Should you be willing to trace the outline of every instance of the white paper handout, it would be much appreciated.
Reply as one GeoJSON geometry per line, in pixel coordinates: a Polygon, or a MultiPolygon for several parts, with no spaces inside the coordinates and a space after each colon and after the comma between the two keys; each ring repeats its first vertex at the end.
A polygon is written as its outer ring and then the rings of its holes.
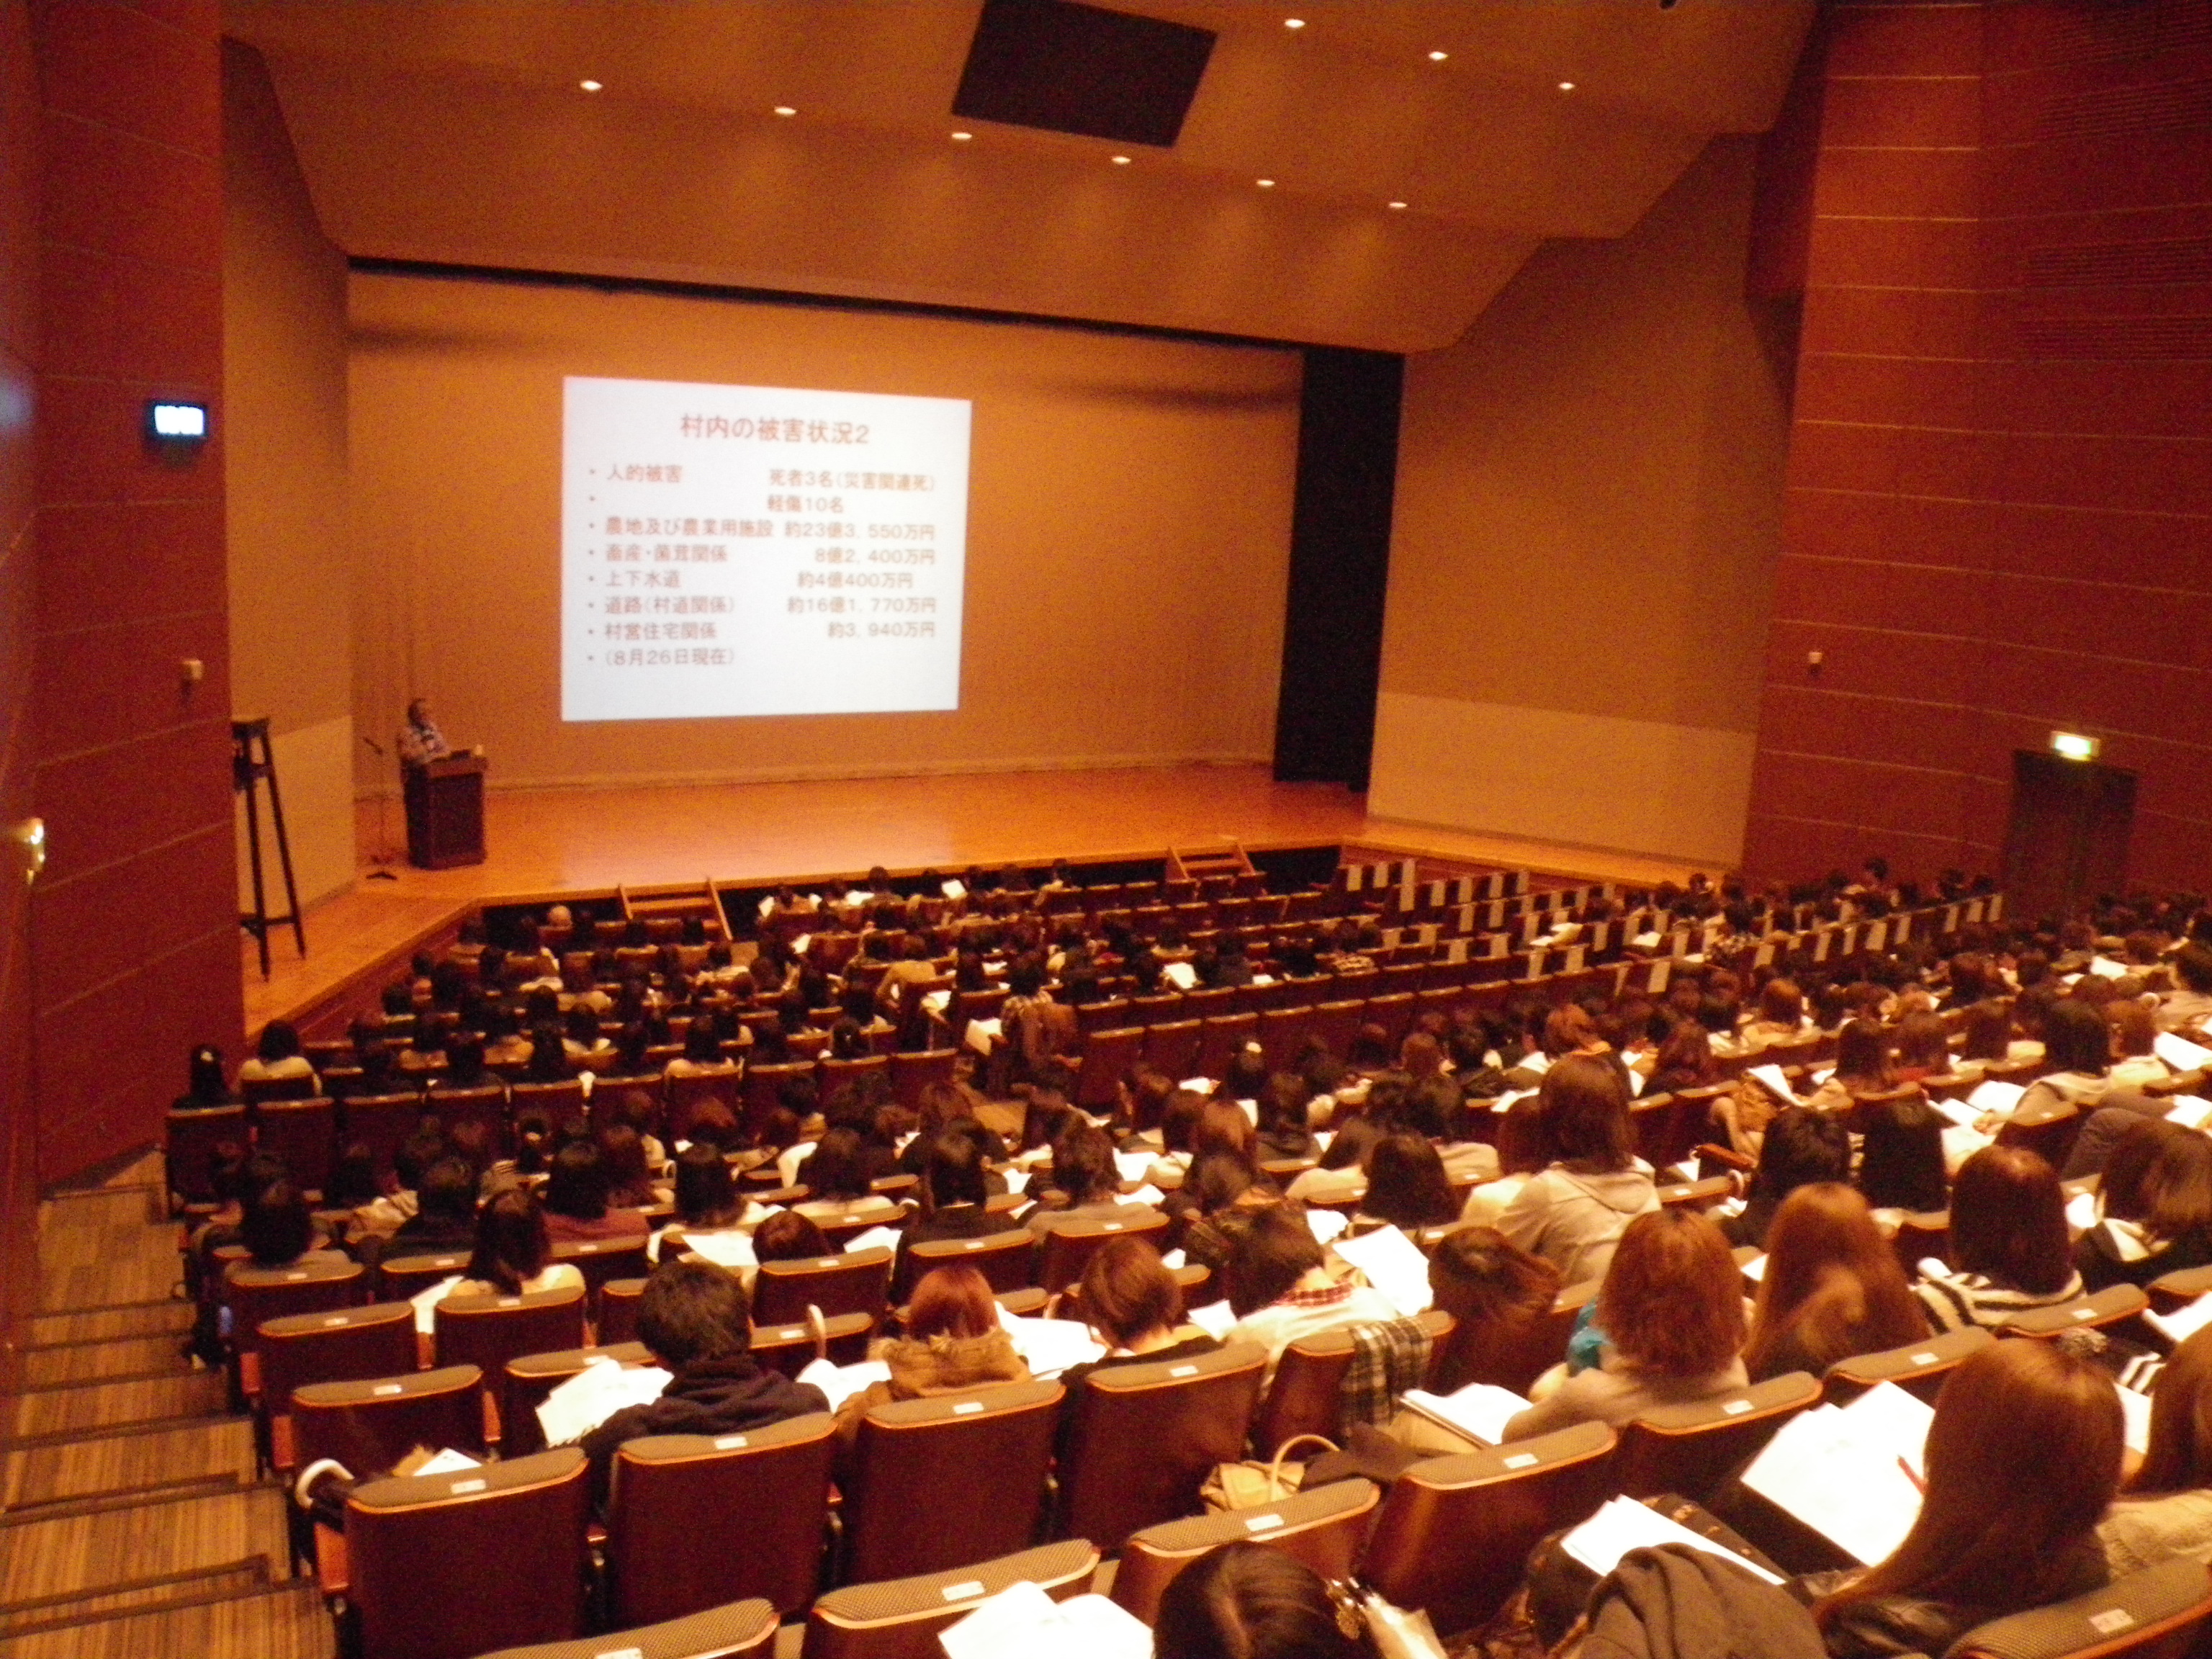
{"type": "Polygon", "coordinates": [[[1048,1381],[1073,1365],[1092,1363],[1104,1357],[1107,1350],[1095,1340],[1087,1327],[1079,1321],[1021,1317],[1000,1308],[999,1321],[1034,1378],[1048,1381]]]}
{"type": "Polygon", "coordinates": [[[1778,1586],[1784,1582],[1771,1572],[1636,1501],[1625,1497],[1614,1497],[1578,1528],[1567,1534],[1563,1541],[1568,1553],[1601,1577],[1609,1574],[1626,1553],[1635,1548],[1672,1544],[1685,1546],[1735,1562],[1766,1582],[1778,1586]]]}
{"type": "Polygon", "coordinates": [[[1142,1182],[1146,1178],[1158,1154],[1140,1150],[1131,1152],[1117,1152],[1113,1155],[1120,1179],[1127,1182],[1142,1182]]]}
{"type": "Polygon", "coordinates": [[[1404,1405],[1450,1430],[1488,1446],[1504,1443],[1505,1425],[1515,1416],[1531,1407],[1528,1400],[1499,1386],[1474,1382],[1448,1395],[1438,1395],[1419,1389],[1407,1390],[1403,1398],[1404,1405]]]}
{"type": "Polygon", "coordinates": [[[1770,1062],[1745,1068],[1745,1074],[1757,1081],[1785,1106],[1799,1103],[1798,1097],[1778,1065],[1770,1062]]]}
{"type": "Polygon", "coordinates": [[[2186,1039],[2173,1032],[2159,1032],[2154,1039],[2154,1054],[2178,1073],[2197,1071],[2212,1064],[2212,1049],[2186,1039]]]}
{"type": "Polygon", "coordinates": [[[461,1281],[463,1274],[455,1273],[435,1283],[409,1298],[415,1310],[415,1324],[419,1335],[434,1335],[435,1328],[434,1311],[437,1304],[447,1297],[461,1281]]]}
{"type": "Polygon", "coordinates": [[[429,1477],[459,1474],[482,1466],[479,1461],[453,1449],[444,1449],[412,1472],[416,1477],[429,1477]]]}
{"type": "Polygon", "coordinates": [[[1883,1382],[1843,1409],[1825,1405],[1788,1421],[1745,1471],[1742,1483],[1825,1536],[1863,1564],[1870,1565],[1891,1555],[1908,1534],[1919,1512],[1926,1437],[1933,1408],[1894,1384],[1883,1382]]]}
{"type": "Polygon", "coordinates": [[[1349,1224],[1349,1218],[1339,1211],[1309,1207],[1304,1213],[1309,1228],[1316,1242],[1325,1246],[1341,1237],[1349,1224]]]}
{"type": "Polygon", "coordinates": [[[969,1021],[963,1037],[964,1045],[987,1058],[990,1055],[1002,1036],[1002,1022],[998,1018],[982,1019],[977,1018],[969,1021]]]}
{"type": "Polygon", "coordinates": [[[1151,1628],[1106,1596],[1089,1593],[1055,1603],[1038,1585],[1024,1580],[979,1604],[970,1613],[939,1633],[939,1642],[948,1659],[1030,1659],[1041,1653],[1053,1654],[1055,1659],[1150,1659],[1153,1645],[1151,1628]]]}
{"type": "Polygon", "coordinates": [[[2212,1322],[2212,1293],[2200,1297],[2170,1313],[2147,1311],[2143,1316],[2147,1323],[2178,1345],[2212,1322]]]}
{"type": "Polygon", "coordinates": [[[889,1365],[880,1361],[866,1361],[841,1367],[818,1357],[801,1370],[793,1380],[816,1387],[826,1396],[830,1411],[836,1411],[848,1399],[860,1393],[878,1381],[889,1382],[890,1375],[889,1365]]]}
{"type": "Polygon", "coordinates": [[[844,1245],[842,1253],[846,1255],[881,1248],[897,1249],[903,1236],[900,1230],[886,1225],[878,1225],[866,1230],[848,1240],[844,1245]]]}
{"type": "Polygon", "coordinates": [[[2142,1455],[2148,1453],[2151,1430],[2152,1401],[2150,1396],[2124,1386],[2116,1389],[2124,1413],[2124,1443],[2126,1448],[2142,1455]]]}
{"type": "Polygon", "coordinates": [[[622,1409],[654,1401],[672,1379],[672,1373],[657,1366],[624,1367],[610,1357],[601,1356],[589,1362],[583,1371],[556,1386],[536,1410],[548,1447],[574,1443],[622,1409]]]}
{"type": "Polygon", "coordinates": [[[750,1234],[734,1229],[711,1229],[695,1234],[680,1234],[672,1238],[664,1235],[663,1253],[673,1260],[676,1255],[691,1254],[732,1270],[757,1268],[758,1264],[750,1234]]]}
{"type": "Polygon", "coordinates": [[[1395,1225],[1388,1225],[1358,1237],[1339,1239],[1334,1247],[1339,1256],[1362,1270],[1371,1285],[1395,1307],[1401,1317],[1411,1317],[1431,1306],[1432,1295],[1428,1279],[1428,1261],[1410,1239],[1395,1225]]]}
{"type": "Polygon", "coordinates": [[[1217,1340],[1225,1339],[1231,1330],[1237,1322],[1237,1316],[1225,1299],[1187,1310],[1186,1320],[1217,1340]]]}
{"type": "Polygon", "coordinates": [[[2212,1119],[2212,1100],[2197,1097],[2182,1097],[2173,1100],[2166,1115],[2166,1120],[2186,1128],[2203,1130],[2212,1119]]]}
{"type": "Polygon", "coordinates": [[[2008,1118],[2027,1091],[2025,1086],[1990,1079],[1978,1085],[1966,1098],[1966,1103],[1978,1113],[1989,1113],[2008,1118]]]}

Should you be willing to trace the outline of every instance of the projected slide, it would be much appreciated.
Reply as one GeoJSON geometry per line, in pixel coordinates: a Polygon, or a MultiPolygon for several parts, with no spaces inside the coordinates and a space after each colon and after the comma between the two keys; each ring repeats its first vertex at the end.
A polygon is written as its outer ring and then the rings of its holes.
{"type": "Polygon", "coordinates": [[[562,715],[565,721],[945,710],[958,708],[971,404],[963,400],[769,387],[573,377],[564,380],[562,715]]]}

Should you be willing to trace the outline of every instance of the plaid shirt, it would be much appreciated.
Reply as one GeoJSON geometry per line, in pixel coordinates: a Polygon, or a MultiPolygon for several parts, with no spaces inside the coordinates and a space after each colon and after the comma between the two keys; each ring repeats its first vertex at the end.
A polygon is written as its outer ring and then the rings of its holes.
{"type": "Polygon", "coordinates": [[[1418,1319],[1406,1318],[1382,1323],[1358,1324],[1350,1329],[1354,1352],[1341,1383],[1342,1421],[1347,1427],[1355,1423],[1387,1425],[1405,1391],[1419,1384],[1426,1372],[1432,1346],[1431,1334],[1418,1319]]]}
{"type": "Polygon", "coordinates": [[[1352,1287],[1349,1281],[1333,1284],[1325,1288],[1311,1290],[1293,1290],[1277,1299],[1277,1305],[1301,1307],[1324,1307],[1338,1305],[1349,1299],[1352,1287]]]}

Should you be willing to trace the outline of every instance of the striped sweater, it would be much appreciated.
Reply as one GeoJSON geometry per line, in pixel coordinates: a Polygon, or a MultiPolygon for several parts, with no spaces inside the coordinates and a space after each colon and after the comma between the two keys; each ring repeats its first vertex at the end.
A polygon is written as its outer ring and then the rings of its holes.
{"type": "Polygon", "coordinates": [[[1930,1270],[1937,1265],[1932,1261],[1923,1265],[1923,1279],[1913,1287],[1931,1322],[1940,1332],[1975,1325],[1996,1329],[2021,1315],[2076,1299],[2083,1294],[2080,1275],[2070,1271],[2066,1284],[2056,1292],[2039,1294],[2005,1285],[1978,1273],[1951,1274],[1930,1270]]]}

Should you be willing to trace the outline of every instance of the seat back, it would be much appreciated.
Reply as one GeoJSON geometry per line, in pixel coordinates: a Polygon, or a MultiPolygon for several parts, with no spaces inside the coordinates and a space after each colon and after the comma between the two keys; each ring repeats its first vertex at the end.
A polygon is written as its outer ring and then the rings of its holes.
{"type": "Polygon", "coordinates": [[[217,1147],[228,1141],[244,1150],[248,1140],[247,1111],[243,1103],[169,1112],[165,1116],[164,1149],[167,1190],[176,1200],[189,1204],[213,1202],[212,1157],[217,1147]]]}
{"type": "MultiPolygon", "coordinates": [[[[333,1102],[323,1097],[262,1100],[253,1107],[255,1149],[281,1157],[294,1182],[305,1191],[319,1192],[326,1187],[333,1160],[336,1117],[333,1102]]],[[[252,1085],[243,1085],[240,1090],[252,1100],[252,1085]]],[[[286,1086],[304,1080],[283,1079],[286,1086]]]]}
{"type": "Polygon", "coordinates": [[[1891,1243],[1909,1279],[1917,1274],[1920,1261],[1931,1257],[1949,1263],[1950,1255],[1948,1210],[1903,1215],[1891,1243]]]}
{"type": "Polygon", "coordinates": [[[471,1253],[460,1251],[431,1255],[389,1257],[380,1260],[375,1269],[375,1291],[381,1300],[402,1302],[443,1280],[465,1273],[471,1253]]]}
{"type": "Polygon", "coordinates": [[[1734,1468],[1752,1457],[1788,1419],[1820,1401],[1820,1384],[1806,1372],[1790,1372],[1706,1402],[1658,1407],[1634,1419],[1623,1429],[1614,1465],[1618,1490],[1632,1498],[1674,1492],[1701,1502],[1734,1468]]]}
{"type": "Polygon", "coordinates": [[[573,1079],[546,1082],[515,1082],[510,1085],[511,1107],[516,1116],[531,1109],[545,1112],[556,1125],[584,1112],[584,1095],[580,1080],[573,1079]]]}
{"type": "MultiPolygon", "coordinates": [[[[1413,989],[1398,989],[1370,999],[1362,1012],[1363,1024],[1377,1024],[1384,1029],[1385,1039],[1394,1050],[1403,1041],[1415,1015],[1414,993],[1413,989]]],[[[1391,969],[1382,970],[1386,982],[1395,983],[1391,969]]]]}
{"type": "Polygon", "coordinates": [[[422,1094],[412,1091],[386,1095],[356,1097],[343,1102],[343,1136],[349,1144],[358,1140],[368,1145],[379,1176],[392,1172],[396,1153],[416,1131],[424,1110],[422,1094]]]}
{"type": "Polygon", "coordinates": [[[2054,1170],[2064,1170],[2073,1146],[2087,1118],[2069,1102],[2053,1100],[2044,1105],[2027,1104],[1997,1129],[1997,1144],[2031,1150],[2045,1158],[2054,1170]]]}
{"type": "Polygon", "coordinates": [[[336,1258],[326,1260],[304,1260],[288,1267],[261,1268],[240,1261],[225,1269],[224,1300],[233,1311],[232,1346],[240,1355],[259,1352],[261,1324],[296,1314],[332,1311],[356,1300],[367,1272],[359,1263],[336,1258]]]}
{"type": "Polygon", "coordinates": [[[1882,1382],[1892,1382],[1932,1405],[1944,1379],[1966,1358],[1996,1340],[1987,1328],[1970,1325],[1918,1342],[1838,1361],[1829,1367],[1824,1377],[1824,1399],[1830,1403],[1843,1404],[1882,1382]]]}
{"type": "Polygon", "coordinates": [[[969,1266],[981,1273],[995,1294],[1026,1288],[1035,1282],[1038,1259],[1038,1240],[1024,1228],[973,1238],[927,1241],[907,1245],[904,1274],[908,1286],[934,1267],[953,1265],[969,1266]]]}
{"type": "Polygon", "coordinates": [[[1058,1468],[1060,1535],[1085,1538],[1110,1553],[1137,1529],[1195,1512],[1201,1485],[1217,1464],[1241,1457],[1266,1369],[1267,1352],[1255,1345],[1238,1342],[1215,1353],[1169,1362],[1110,1366],[1085,1375],[1064,1408],[1069,1415],[1058,1468]]]}
{"type": "MultiPolygon", "coordinates": [[[[621,1632],[622,1647],[611,1650],[633,1659],[771,1659],[779,1626],[778,1612],[763,1600],[750,1600],[621,1632]]],[[[609,1638],[598,1636],[502,1650],[483,1659],[610,1659],[609,1638]]]]}
{"type": "Polygon", "coordinates": [[[1226,1077],[1231,1061],[1247,1043],[1257,1040],[1258,1013],[1242,1012],[1202,1018],[1197,1074],[1218,1079],[1226,1077]]]}
{"type": "Polygon", "coordinates": [[[643,1278],[611,1279],[600,1287],[600,1301],[593,1333],[601,1344],[614,1344],[633,1340],[636,1334],[638,1312],[647,1279],[643,1278]]]}
{"type": "Polygon", "coordinates": [[[580,1373],[592,1362],[604,1358],[628,1367],[653,1364],[649,1352],[638,1341],[627,1341],[522,1355],[509,1360],[491,1384],[497,1391],[503,1456],[512,1457],[544,1449],[544,1437],[535,1411],[560,1383],[580,1373]]]}
{"type": "Polygon", "coordinates": [[[581,1450],[569,1446],[452,1475],[379,1480],[355,1488],[347,1500],[345,1528],[352,1598],[360,1619],[362,1659],[467,1659],[498,1647],[573,1638],[584,1632],[590,1493],[588,1462],[581,1450]]]}
{"type": "Polygon", "coordinates": [[[2202,1564],[2186,1556],[2162,1563],[2070,1600],[1990,1621],[1967,1632],[1948,1651],[1958,1659],[2178,1659],[2203,1651],[2199,1638],[2212,1619],[2212,1579],[2202,1564]]]}
{"type": "Polygon", "coordinates": [[[1073,1103],[1088,1110],[1111,1105],[1117,1100],[1117,1089],[1143,1054],[1146,1035],[1145,1027],[1132,1024],[1091,1030],[1086,1036],[1076,1080],[1073,1103]]]}
{"type": "Polygon", "coordinates": [[[809,1305],[818,1307],[824,1316],[861,1312],[879,1322],[887,1307],[890,1274],[896,1254],[890,1247],[881,1246],[838,1255],[760,1263],[753,1290],[753,1316],[765,1323],[804,1321],[809,1305]]]}
{"type": "Polygon", "coordinates": [[[573,1287],[529,1293],[517,1297],[489,1296],[448,1297],[435,1305],[434,1316],[434,1351],[439,1366],[472,1363],[493,1378],[502,1375],[507,1360],[522,1355],[579,1347],[584,1338],[586,1298],[584,1291],[573,1287]]]}
{"type": "Polygon", "coordinates": [[[1456,1634],[1488,1619],[1521,1581],[1530,1550],[1544,1535],[1585,1519],[1607,1496],[1617,1440],[1610,1427],[1594,1421],[1494,1449],[1416,1462],[1398,1477],[1376,1517],[1362,1566],[1363,1578],[1397,1607],[1426,1609],[1440,1634],[1456,1634]]]}
{"type": "Polygon", "coordinates": [[[1057,1382],[1012,1383],[879,1407],[867,1413],[860,1427],[846,1498],[847,1582],[856,1583],[940,1571],[1024,1547],[1036,1534],[1063,1390],[1057,1382]]]}
{"type": "MultiPolygon", "coordinates": [[[[1316,1434],[1337,1441],[1342,1435],[1342,1386],[1355,1352],[1349,1328],[1328,1331],[1291,1343],[1279,1358],[1273,1379],[1252,1434],[1258,1455],[1272,1457],[1285,1443],[1302,1435],[1316,1434]]],[[[1431,1309],[1417,1316],[1434,1343],[1446,1337],[1454,1325],[1449,1315],[1431,1309]]]]}
{"type": "Polygon", "coordinates": [[[1329,1582],[1351,1578],[1381,1498],[1381,1489],[1367,1480],[1347,1480],[1303,1491],[1263,1508],[1165,1522],[1135,1533],[1124,1543],[1112,1587],[1112,1600],[1147,1625],[1152,1623],[1166,1586],[1192,1560],[1224,1543],[1253,1541],[1281,1549],[1329,1582]]]}
{"type": "Polygon", "coordinates": [[[985,1600],[1023,1582],[1035,1583],[1056,1601],[1085,1592],[1100,1560],[1097,1550],[1085,1540],[1075,1540],[1034,1548],[980,1563],[896,1581],[855,1584],[817,1597],[809,1613],[799,1659],[944,1659],[937,1635],[985,1600]]]}
{"type": "Polygon", "coordinates": [[[910,1110],[920,1112],[922,1092],[933,1083],[951,1084],[958,1051],[953,1048],[915,1053],[894,1053],[889,1059],[893,1097],[910,1110]]]}
{"type": "MultiPolygon", "coordinates": [[[[815,1357],[814,1334],[806,1323],[780,1326],[755,1325],[750,1350],[759,1364],[794,1378],[815,1357]]],[[[836,1364],[854,1364],[865,1359],[872,1335],[881,1322],[857,1313],[829,1317],[825,1322],[828,1357],[836,1364]]]]}
{"type": "Polygon", "coordinates": [[[670,1078],[665,1080],[664,1125],[668,1140],[689,1139],[691,1120],[697,1109],[708,1100],[719,1102],[738,1117],[743,1109],[742,1080],[738,1072],[734,1070],[670,1078]]]}
{"type": "Polygon", "coordinates": [[[553,1244],[548,1260],[574,1266],[584,1279],[591,1313],[596,1314],[601,1288],[611,1279],[644,1277],[653,1269],[645,1237],[623,1239],[565,1241],[553,1244]]]}
{"type": "Polygon", "coordinates": [[[508,1148],[507,1121],[507,1091],[504,1085],[495,1081],[481,1085],[464,1088],[441,1086],[434,1082],[426,1091],[422,1110],[436,1116],[447,1135],[461,1124],[476,1123],[484,1130],[491,1157],[506,1157],[508,1148]]]}
{"type": "Polygon", "coordinates": [[[2070,1329],[2106,1328],[2141,1316],[2149,1307],[2149,1298],[2141,1287],[2123,1282],[2073,1301],[2020,1315],[2004,1327],[2008,1334],[2052,1339],[2070,1329]]]}
{"type": "Polygon", "coordinates": [[[295,1389],[289,1400],[297,1462],[301,1468],[319,1458],[331,1457],[362,1477],[389,1470],[416,1445],[480,1452],[483,1449],[482,1372],[471,1364],[428,1371],[410,1371],[378,1378],[310,1383],[295,1389]]]}
{"type": "Polygon", "coordinates": [[[776,1064],[748,1066],[744,1079],[744,1127],[749,1135],[757,1137],[766,1126],[769,1117],[781,1105],[781,1092],[785,1084],[798,1079],[813,1078],[816,1067],[812,1060],[798,1060],[776,1064]]]}
{"type": "Polygon", "coordinates": [[[1144,1048],[1145,1062],[1177,1081],[1194,1075],[1197,1067],[1200,1040],[1200,1023],[1196,1018],[1188,1018],[1155,1023],[1147,1029],[1144,1048]]]}
{"type": "Polygon", "coordinates": [[[748,1597],[763,1598],[782,1614],[805,1605],[817,1585],[836,1436],[835,1418],[823,1412],[744,1432],[714,1436],[657,1436],[627,1441],[617,1451],[612,1468],[605,1553],[612,1621],[618,1628],[669,1619],[748,1597]],[[743,1517],[742,1544],[718,1528],[701,1525],[702,1516],[743,1517]]]}
{"type": "Polygon", "coordinates": [[[271,1413],[284,1413],[295,1389],[319,1382],[390,1377],[415,1370],[419,1352],[413,1308],[404,1301],[289,1316],[263,1322],[259,1331],[260,1374],[264,1401],[271,1413]]]}
{"type": "Polygon", "coordinates": [[[1061,1291],[1081,1279],[1092,1257],[1114,1238],[1127,1236],[1146,1238],[1157,1247],[1164,1243],[1170,1220],[1164,1213],[1135,1207],[1127,1212],[1130,1219],[1104,1219],[1074,1222],[1046,1233],[1041,1249],[1038,1267],[1038,1283],[1049,1293],[1061,1291]]]}
{"type": "MultiPolygon", "coordinates": [[[[1347,1056],[1362,1023],[1364,999],[1349,999],[1322,1002],[1313,1008],[1308,1034],[1320,1038],[1340,1060],[1347,1056]]],[[[1340,979],[1331,981],[1333,988],[1345,982],[1340,979]]]]}

